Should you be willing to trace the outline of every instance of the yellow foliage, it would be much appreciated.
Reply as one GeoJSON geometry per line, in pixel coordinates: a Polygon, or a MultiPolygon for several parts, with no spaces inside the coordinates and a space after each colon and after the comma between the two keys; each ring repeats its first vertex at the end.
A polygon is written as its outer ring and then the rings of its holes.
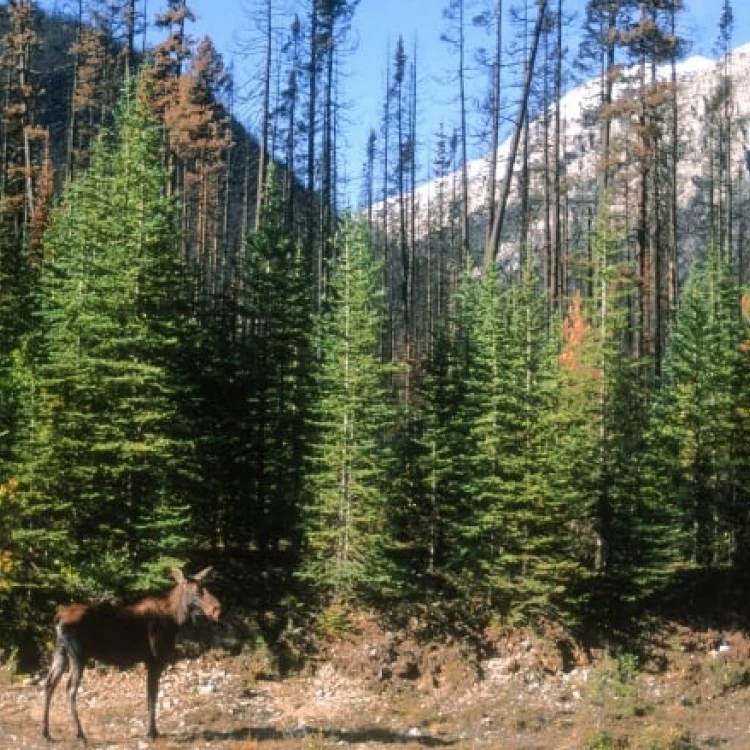
{"type": "MultiPolygon", "coordinates": [[[[0,548],[0,591],[5,591],[10,589],[10,576],[14,567],[12,554],[9,550],[0,548]]],[[[13,500],[18,487],[18,481],[15,479],[10,479],[5,483],[0,485],[0,510],[4,506],[10,504],[13,500]]],[[[2,510],[0,513],[0,520],[9,518],[8,510],[2,510]]],[[[0,526],[0,544],[2,544],[6,534],[2,526],[0,526]]]]}
{"type": "Polygon", "coordinates": [[[9,579],[13,569],[13,559],[10,551],[6,550],[0,550],[0,591],[6,590],[10,590],[10,581],[9,579]]]}
{"type": "MultiPolygon", "coordinates": [[[[744,293],[741,298],[740,303],[740,307],[742,318],[746,325],[750,325],[750,296],[748,293],[744,293]]],[[[750,351],[750,338],[746,338],[740,342],[739,347],[740,351],[745,352],[750,351]]]]}
{"type": "Polygon", "coordinates": [[[18,487],[18,480],[13,478],[4,484],[0,484],[0,501],[6,499],[12,499],[18,487]]]}
{"type": "Polygon", "coordinates": [[[744,293],[741,298],[741,313],[743,318],[746,322],[750,323],[750,294],[744,293]]]}

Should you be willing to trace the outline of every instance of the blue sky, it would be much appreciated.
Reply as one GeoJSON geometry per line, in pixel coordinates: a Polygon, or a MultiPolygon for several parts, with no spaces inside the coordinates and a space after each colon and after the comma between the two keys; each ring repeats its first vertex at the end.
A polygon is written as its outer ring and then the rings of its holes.
{"type": "MultiPolygon", "coordinates": [[[[455,94],[444,78],[451,62],[446,45],[440,42],[440,34],[447,28],[441,12],[448,0],[361,0],[354,19],[351,38],[357,49],[346,58],[344,94],[347,103],[346,148],[345,170],[347,177],[357,179],[364,161],[366,139],[371,127],[377,127],[383,104],[386,65],[390,65],[388,50],[392,52],[399,35],[403,34],[410,56],[416,44],[419,81],[420,128],[423,138],[431,139],[442,120],[448,128],[453,127],[456,109],[451,100],[455,94]]],[[[191,30],[194,36],[209,35],[228,61],[250,23],[248,9],[254,7],[253,0],[188,0],[198,19],[191,30]]],[[[686,0],[686,9],[681,18],[681,32],[692,44],[691,54],[711,55],[717,37],[721,0],[686,0]]],[[[734,0],[735,29],[734,42],[736,46],[750,42],[750,0],[734,0]]],[[[568,11],[578,15],[572,26],[579,26],[585,0],[567,0],[568,11]]],[[[240,80],[249,70],[238,57],[235,64],[236,76],[240,80]]],[[[568,43],[573,54],[578,42],[571,37],[568,43]]],[[[480,32],[474,32],[473,41],[479,41],[480,32]]],[[[295,3],[290,0],[287,7],[294,7],[295,3]]]]}
{"type": "MultiPolygon", "coordinates": [[[[424,152],[442,122],[448,131],[456,124],[455,87],[448,84],[446,78],[452,64],[448,48],[439,39],[446,26],[442,12],[449,0],[360,0],[354,19],[350,40],[356,47],[345,59],[343,99],[347,104],[344,126],[344,177],[357,180],[364,162],[367,137],[371,128],[377,128],[383,105],[386,69],[392,66],[392,53],[399,35],[403,35],[410,57],[416,47],[419,82],[419,128],[424,152]]],[[[237,54],[238,45],[252,27],[251,10],[264,6],[257,0],[187,0],[198,19],[188,31],[196,38],[209,35],[228,63],[234,60],[235,77],[239,88],[253,82],[253,64],[237,54]]],[[[722,0],[685,0],[685,9],[680,22],[681,35],[692,42],[691,54],[711,55],[717,36],[722,0]]],[[[736,46],[750,42],[750,0],[733,0],[735,21],[734,42],[736,46]]],[[[580,23],[586,0],[565,0],[566,12],[575,15],[567,44],[574,57],[578,42],[573,36],[580,23]]],[[[305,9],[310,0],[275,0],[280,7],[305,9]]],[[[78,0],[41,0],[48,7],[72,7],[78,0]]],[[[165,5],[165,0],[148,0],[147,11],[151,17],[165,5]]],[[[473,31],[469,45],[480,43],[483,32],[473,31]]],[[[504,0],[505,7],[521,4],[522,0],[504,0]]],[[[478,144],[470,156],[480,156],[478,144]]],[[[357,190],[348,190],[355,200],[357,190]]],[[[246,125],[253,128],[249,116],[246,125]]],[[[506,40],[513,33],[507,29],[506,40]]]]}

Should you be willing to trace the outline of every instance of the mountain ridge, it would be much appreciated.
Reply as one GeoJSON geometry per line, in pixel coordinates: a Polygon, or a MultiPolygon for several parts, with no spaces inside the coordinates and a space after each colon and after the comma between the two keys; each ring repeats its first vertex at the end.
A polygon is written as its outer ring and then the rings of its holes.
{"type": "MultiPolygon", "coordinates": [[[[717,94],[725,67],[729,72],[733,90],[750,90],[750,42],[731,50],[726,67],[724,58],[713,59],[702,55],[692,56],[676,64],[679,158],[677,163],[680,242],[685,255],[690,256],[707,238],[708,209],[701,194],[703,179],[710,171],[710,107],[717,94]]],[[[574,203],[595,202],[594,187],[598,159],[599,125],[589,115],[597,106],[601,89],[601,77],[593,77],[566,92],[559,101],[562,128],[560,159],[569,200],[574,203]]],[[[735,221],[744,221],[740,215],[750,202],[744,185],[750,176],[750,99],[735,95],[732,100],[731,142],[726,152],[730,155],[732,176],[744,188],[735,195],[735,221]]],[[[441,205],[456,199],[461,180],[461,167],[445,175],[428,180],[417,187],[413,196],[417,236],[424,238],[433,229],[445,225],[436,217],[442,212],[441,205]]],[[[490,154],[467,162],[469,208],[473,254],[481,258],[487,221],[486,214],[487,184],[490,154]]],[[[530,123],[530,197],[532,202],[540,200],[538,182],[544,148],[544,111],[530,123]]],[[[390,225],[394,227],[398,214],[398,196],[392,196],[373,205],[373,214],[382,225],[387,208],[390,225]]],[[[511,139],[510,135],[497,148],[497,195],[506,171],[511,139]]],[[[509,202],[509,214],[519,210],[518,178],[521,171],[520,157],[515,164],[509,202]]],[[[516,241],[505,229],[499,257],[508,259],[514,254],[516,241]]],[[[672,74],[671,65],[665,65],[656,70],[656,79],[668,82],[672,74]]],[[[616,85],[615,100],[619,100],[628,89],[628,83],[616,85]]],[[[627,80],[638,68],[623,70],[623,79],[627,80]]],[[[547,110],[547,116],[555,110],[554,102],[547,110]]]]}

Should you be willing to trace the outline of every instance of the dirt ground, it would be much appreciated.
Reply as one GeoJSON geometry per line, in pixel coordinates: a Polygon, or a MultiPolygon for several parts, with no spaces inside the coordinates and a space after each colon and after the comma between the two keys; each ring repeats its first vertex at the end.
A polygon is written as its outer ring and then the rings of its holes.
{"type": "MultiPolygon", "coordinates": [[[[162,736],[152,744],[145,740],[145,672],[140,668],[126,672],[100,667],[87,669],[79,696],[79,711],[91,748],[130,749],[219,748],[277,750],[328,748],[500,748],[504,750],[688,750],[695,748],[750,749],[750,639],[741,632],[698,631],[672,626],[660,633],[647,660],[625,652],[616,658],[543,641],[525,633],[499,631],[487,637],[491,647],[485,659],[462,643],[425,644],[408,633],[384,633],[370,623],[358,628],[355,634],[330,643],[315,665],[284,679],[274,673],[273,658],[261,649],[231,654],[219,647],[175,663],[165,672],[160,689],[158,721],[162,736]]],[[[14,675],[6,668],[0,675],[0,748],[81,748],[74,738],[62,682],[53,702],[51,718],[52,743],[41,740],[39,730],[43,695],[42,675],[14,675]]]]}

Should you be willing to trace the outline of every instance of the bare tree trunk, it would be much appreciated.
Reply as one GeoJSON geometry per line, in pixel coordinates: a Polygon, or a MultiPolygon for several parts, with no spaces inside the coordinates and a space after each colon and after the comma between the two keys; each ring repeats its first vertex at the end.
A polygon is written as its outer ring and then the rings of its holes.
{"type": "Polygon", "coordinates": [[[83,0],[79,0],[78,5],[76,35],[74,46],[75,53],[71,55],[72,61],[72,78],[68,112],[68,130],[66,140],[66,179],[71,181],[74,171],[74,159],[77,123],[77,109],[75,103],[75,95],[78,85],[79,68],[81,60],[81,47],[83,24],[83,0]]]}
{"type": "Polygon", "coordinates": [[[485,238],[485,246],[489,245],[491,230],[494,220],[496,205],[496,186],[498,166],[498,153],[500,132],[502,70],[502,57],[503,29],[502,18],[503,4],[502,0],[496,0],[495,14],[495,25],[494,58],[492,62],[489,98],[490,102],[490,139],[488,165],[488,174],[486,194],[486,202],[487,224],[485,238]]]}
{"type": "Polygon", "coordinates": [[[512,178],[520,140],[522,135],[527,117],[530,91],[539,43],[542,33],[548,5],[548,0],[539,0],[538,14],[533,34],[531,47],[527,61],[518,115],[513,135],[498,209],[491,230],[489,240],[485,249],[485,268],[489,268],[497,262],[501,234],[505,216],[512,178]]]}
{"type": "Polygon", "coordinates": [[[329,250],[334,229],[335,191],[334,183],[335,161],[335,91],[336,79],[335,72],[336,48],[334,44],[334,19],[330,18],[330,25],[326,31],[326,35],[330,40],[325,58],[326,66],[322,134],[321,163],[321,213],[320,240],[322,260],[321,294],[325,294],[327,284],[326,277],[328,272],[329,250]]]}
{"type": "Polygon", "coordinates": [[[461,184],[462,188],[461,201],[461,245],[462,249],[461,266],[464,267],[469,257],[470,248],[469,225],[469,214],[468,197],[469,193],[468,176],[468,128],[467,124],[465,50],[464,0],[459,0],[459,80],[461,143],[461,184]]]}
{"type": "Polygon", "coordinates": [[[310,42],[308,76],[307,149],[306,184],[307,198],[306,243],[313,265],[313,277],[316,281],[316,299],[319,309],[321,302],[319,281],[322,276],[322,256],[320,248],[316,248],[316,222],[315,207],[316,199],[314,195],[315,181],[316,134],[317,130],[317,106],[319,63],[319,42],[318,38],[319,30],[317,18],[317,3],[313,2],[311,13],[310,42]]]}
{"type": "Polygon", "coordinates": [[[401,356],[407,356],[410,320],[409,312],[408,284],[409,272],[409,258],[407,242],[407,226],[406,205],[407,199],[405,183],[406,171],[407,146],[404,135],[404,87],[406,60],[403,38],[401,36],[398,41],[395,62],[394,82],[395,86],[394,94],[396,106],[396,128],[397,150],[396,173],[398,208],[398,238],[401,263],[400,298],[403,330],[400,335],[403,340],[401,356]]]}
{"type": "Polygon", "coordinates": [[[297,198],[296,191],[295,164],[296,120],[297,98],[297,78],[296,71],[292,71],[290,78],[290,92],[286,154],[286,216],[287,226],[290,230],[294,227],[296,211],[296,202],[297,198]]]}
{"type": "MultiPolygon", "coordinates": [[[[529,152],[529,117],[528,106],[524,120],[523,133],[521,144],[521,166],[519,182],[520,202],[520,210],[519,263],[521,269],[526,269],[528,261],[529,229],[530,223],[530,175],[529,152]]],[[[524,13],[523,22],[524,26],[523,37],[523,47],[524,59],[528,59],[528,35],[529,13],[528,0],[524,4],[524,13]]],[[[546,41],[546,35],[543,31],[543,37],[546,41]]]]}
{"type": "Polygon", "coordinates": [[[390,71],[390,52],[388,52],[386,70],[385,98],[382,129],[383,128],[382,196],[383,280],[383,284],[387,307],[388,324],[384,344],[384,361],[391,361],[394,351],[394,323],[392,289],[391,281],[392,275],[392,263],[389,234],[389,211],[389,169],[390,163],[389,158],[391,121],[390,112],[391,94],[390,71]]]}
{"type": "Polygon", "coordinates": [[[562,267],[563,263],[562,257],[564,246],[563,242],[562,211],[561,201],[562,195],[562,171],[564,162],[561,151],[562,141],[561,106],[563,83],[562,77],[563,63],[563,34],[562,30],[563,18],[562,12],[563,6],[563,0],[558,0],[556,19],[556,41],[555,78],[554,85],[555,93],[554,154],[555,163],[554,170],[554,246],[552,256],[552,279],[551,290],[552,304],[555,309],[560,309],[564,295],[562,267]]]}
{"type": "Polygon", "coordinates": [[[290,230],[294,229],[296,218],[296,165],[297,115],[299,91],[301,22],[296,14],[291,25],[290,33],[291,39],[291,68],[288,79],[288,85],[286,97],[288,110],[287,127],[285,189],[286,211],[286,218],[287,226],[290,230]]]}
{"type": "MultiPolygon", "coordinates": [[[[679,141],[678,118],[678,94],[676,66],[677,62],[676,53],[672,52],[670,64],[670,78],[672,87],[671,108],[671,197],[670,236],[669,240],[667,276],[668,290],[667,302],[670,319],[676,307],[678,291],[677,256],[678,230],[678,179],[679,141]]],[[[674,38],[676,34],[676,12],[673,7],[671,14],[671,33],[674,38]]]]}
{"type": "Polygon", "coordinates": [[[375,195],[374,177],[377,137],[375,131],[371,130],[368,140],[366,152],[365,196],[366,204],[368,229],[372,233],[374,226],[374,218],[373,214],[375,195]]]}
{"type": "Polygon", "coordinates": [[[608,200],[608,193],[610,188],[612,168],[612,145],[611,141],[612,123],[612,110],[615,63],[615,46],[617,11],[616,3],[612,3],[609,7],[607,23],[605,55],[601,72],[602,98],[602,105],[603,115],[601,119],[601,150],[603,162],[600,166],[598,200],[608,200]]]}
{"type": "Polygon", "coordinates": [[[261,135],[259,145],[256,193],[255,228],[257,230],[261,219],[267,169],[267,163],[269,148],[270,107],[270,98],[272,55],[272,0],[266,0],[265,15],[265,49],[263,71],[261,114],[261,135]]]}
{"type": "Polygon", "coordinates": [[[417,98],[418,92],[417,81],[416,50],[415,46],[411,68],[410,111],[410,126],[409,130],[410,152],[410,173],[409,238],[409,276],[407,286],[407,290],[412,321],[412,328],[410,338],[410,350],[407,356],[413,356],[417,353],[411,350],[416,347],[418,340],[417,332],[418,328],[418,291],[416,287],[417,276],[416,269],[417,238],[416,217],[416,160],[417,138],[417,98]]]}
{"type": "Polygon", "coordinates": [[[552,287],[553,271],[553,181],[552,169],[556,169],[556,157],[554,168],[552,162],[552,152],[555,144],[553,138],[551,144],[549,77],[550,54],[549,47],[549,32],[544,36],[544,58],[545,62],[543,82],[543,194],[544,198],[543,203],[543,264],[545,288],[550,299],[553,297],[552,287]]]}
{"type": "Polygon", "coordinates": [[[126,33],[126,43],[124,52],[125,58],[125,77],[128,79],[135,74],[135,43],[136,21],[136,0],[127,0],[124,12],[125,27],[126,33]]]}

